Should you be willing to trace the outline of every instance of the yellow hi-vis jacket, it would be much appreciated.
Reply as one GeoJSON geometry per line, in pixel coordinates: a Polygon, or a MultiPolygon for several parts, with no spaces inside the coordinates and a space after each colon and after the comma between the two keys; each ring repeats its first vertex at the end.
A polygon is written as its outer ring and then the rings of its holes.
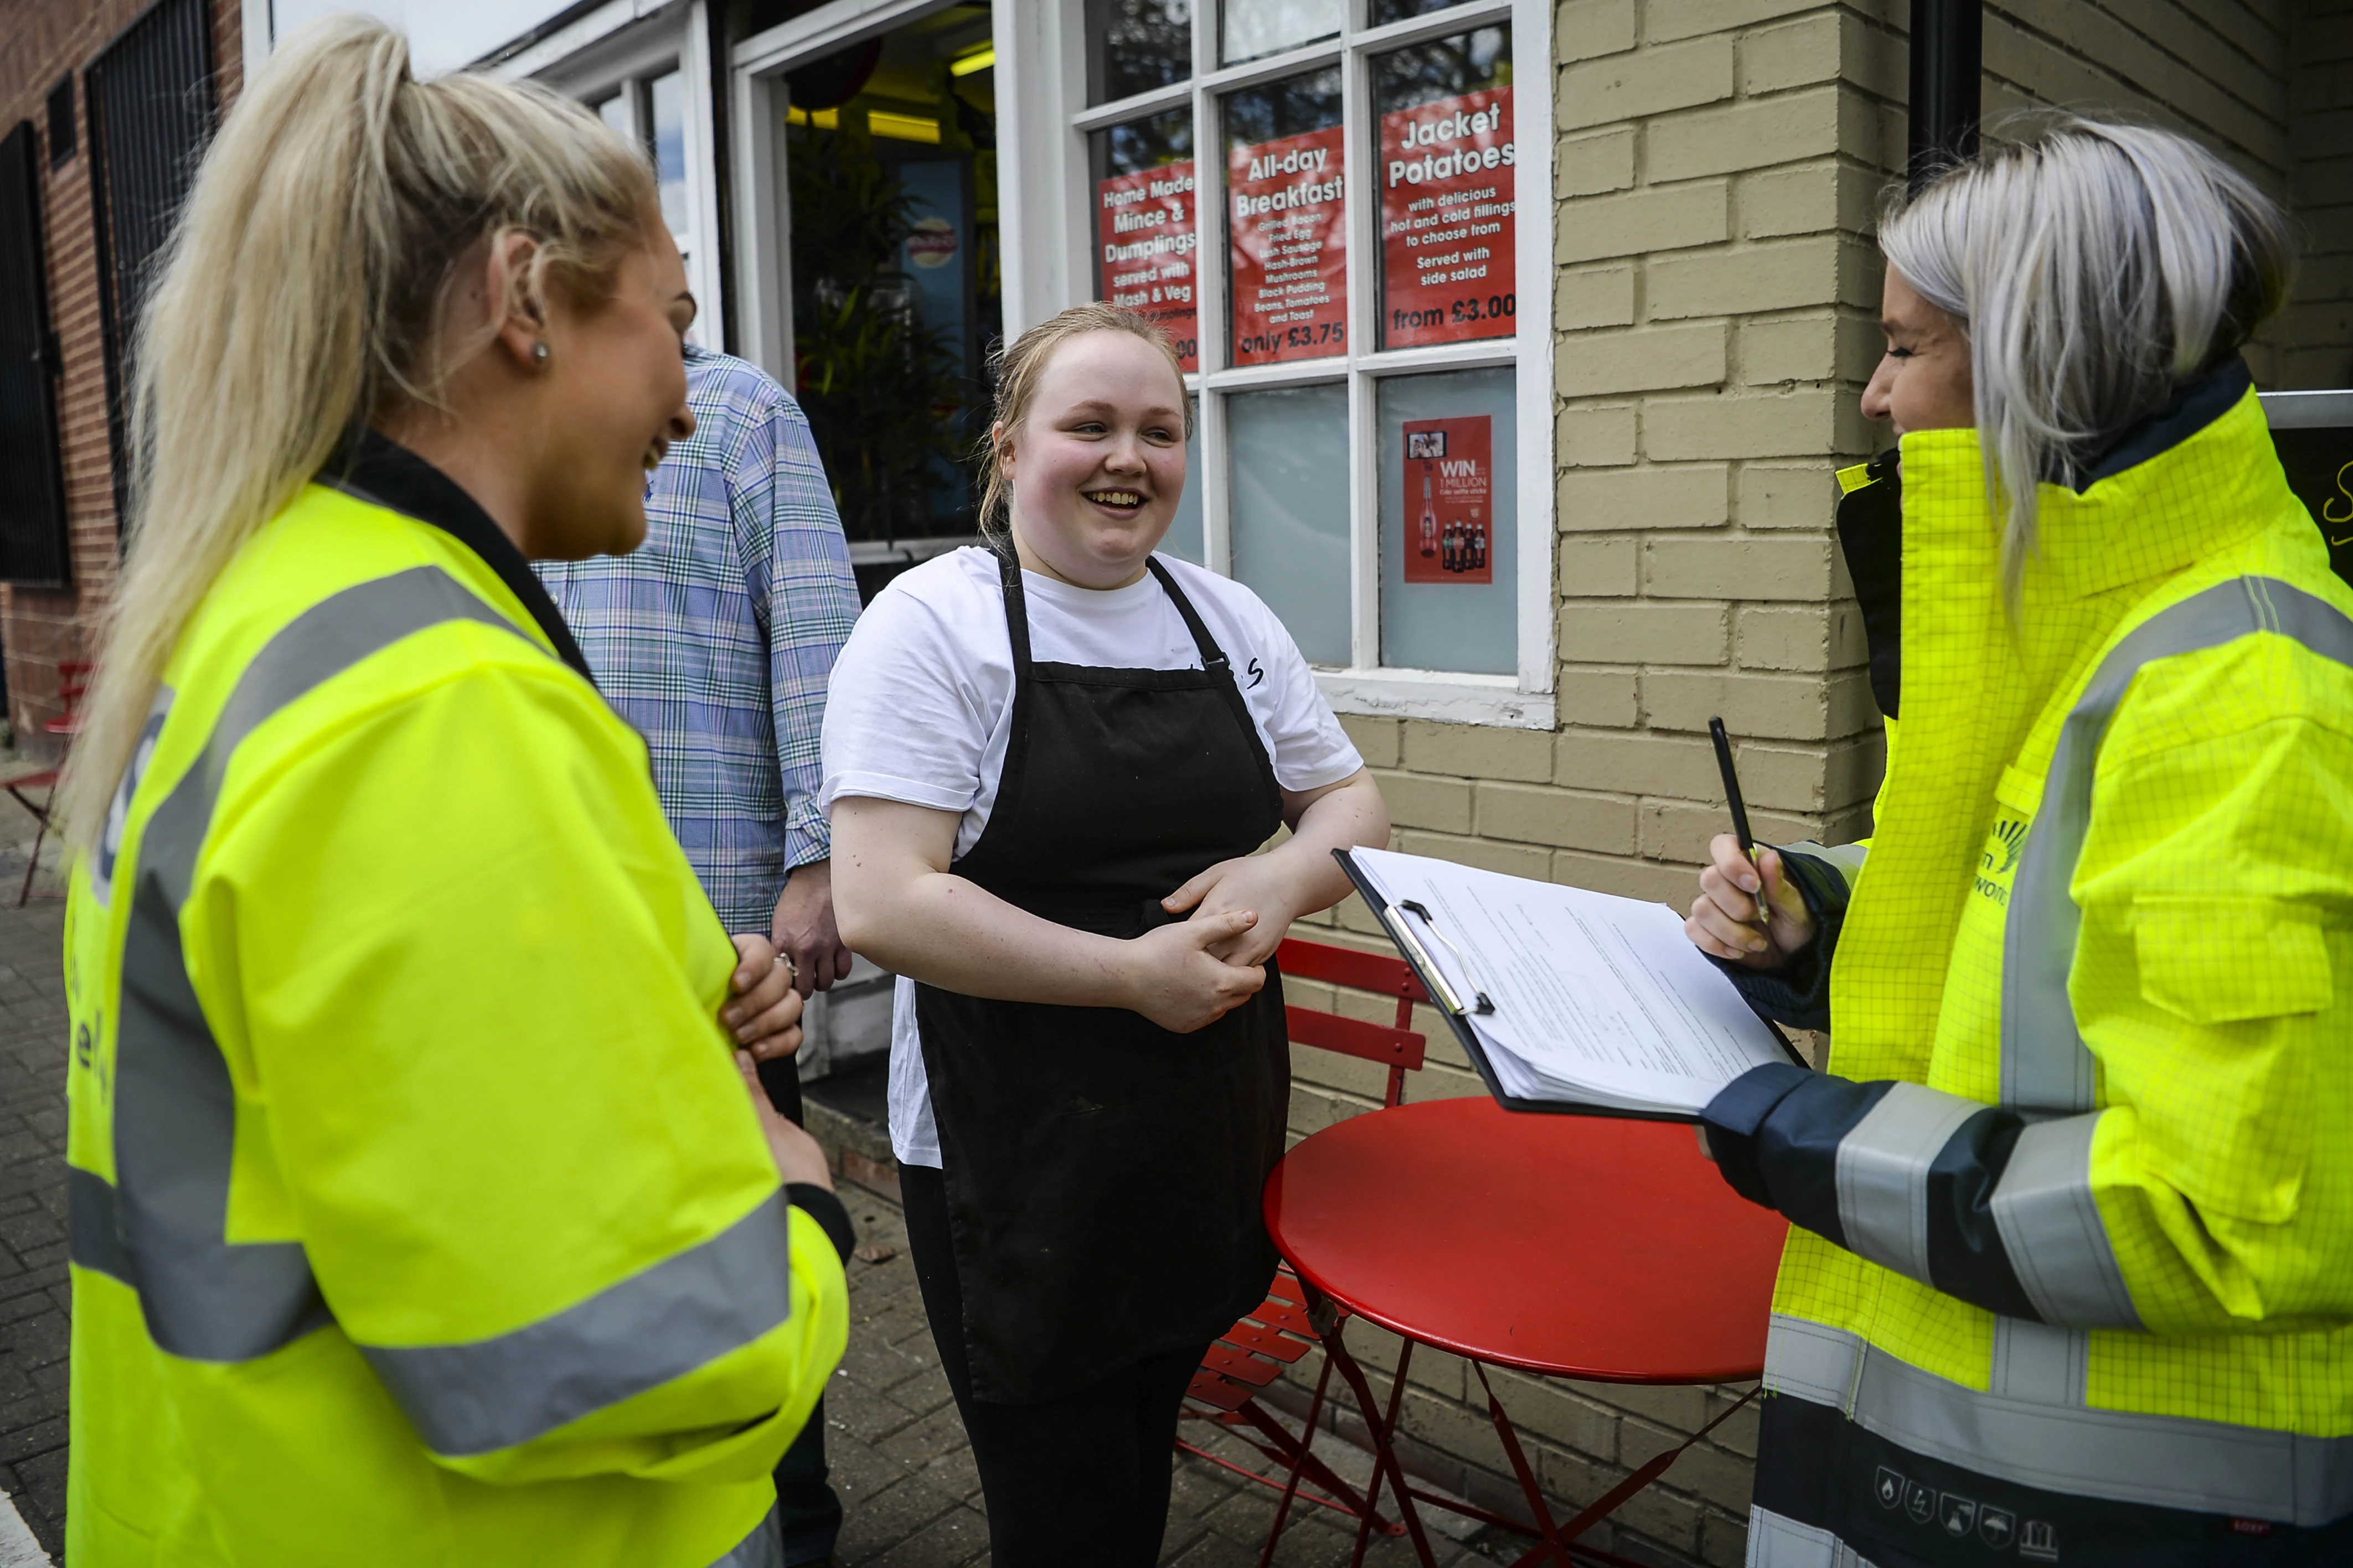
{"type": "Polygon", "coordinates": [[[101,851],[75,868],[68,918],[73,1320],[68,1553],[79,1567],[473,1564],[703,1568],[765,1537],[773,1466],[807,1418],[846,1342],[846,1286],[837,1251],[810,1213],[788,1205],[718,1022],[736,956],[662,816],[641,739],[565,664],[499,574],[447,531],[316,484],[248,542],[214,587],[175,651],[101,851]]]}
{"type": "Polygon", "coordinates": [[[1750,1561],[1779,1567],[2016,1547],[2026,1560],[2073,1562],[2146,1527],[2152,1542],[2201,1514],[2257,1535],[2324,1527],[2353,1511],[2353,596],[2330,573],[2323,540],[2283,479],[2256,396],[2235,364],[2143,456],[2075,488],[2042,487],[2040,538],[2015,619],[2006,613],[1977,434],[1955,429],[1902,439],[1902,745],[1893,748],[1872,841],[1825,860],[1852,884],[1828,978],[1834,1077],[1760,1068],[1708,1110],[1711,1137],[1734,1184],[1794,1219],[1777,1290],[1750,1561]]]}

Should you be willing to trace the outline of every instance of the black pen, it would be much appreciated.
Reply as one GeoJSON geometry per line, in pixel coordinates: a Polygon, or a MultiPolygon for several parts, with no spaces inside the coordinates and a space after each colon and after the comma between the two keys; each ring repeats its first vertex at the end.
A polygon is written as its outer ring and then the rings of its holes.
{"type": "MultiPolygon", "coordinates": [[[[1757,853],[1726,731],[1720,716],[1711,718],[1709,725],[1739,847],[1754,867],[1757,863],[1757,853]]],[[[1769,912],[1766,906],[1759,867],[1759,889],[1756,896],[1758,910],[1757,929],[1769,931],[1769,912]]]]}

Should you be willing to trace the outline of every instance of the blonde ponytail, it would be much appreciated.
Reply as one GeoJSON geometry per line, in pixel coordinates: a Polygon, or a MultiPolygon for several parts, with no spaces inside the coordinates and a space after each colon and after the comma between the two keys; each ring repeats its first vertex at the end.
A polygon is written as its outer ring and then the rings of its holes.
{"type": "Polygon", "coordinates": [[[463,75],[417,82],[403,37],[371,19],[336,16],[302,29],[256,78],[213,142],[166,250],[137,331],[131,404],[133,480],[124,566],[101,626],[98,668],[60,788],[59,824],[70,842],[88,849],[102,830],[110,798],[134,750],[167,661],[214,583],[245,542],[321,469],[353,428],[410,404],[437,402],[446,373],[479,345],[449,342],[445,306],[462,261],[501,233],[526,232],[540,243],[517,293],[535,301],[553,282],[583,300],[604,296],[624,247],[643,238],[657,196],[647,158],[586,110],[541,87],[463,75]]]}

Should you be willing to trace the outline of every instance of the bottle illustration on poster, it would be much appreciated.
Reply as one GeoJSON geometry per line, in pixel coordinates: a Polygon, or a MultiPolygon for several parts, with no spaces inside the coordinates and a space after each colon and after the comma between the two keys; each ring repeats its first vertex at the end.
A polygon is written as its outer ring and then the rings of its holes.
{"type": "Polygon", "coordinates": [[[1423,499],[1419,526],[1407,539],[1403,577],[1408,584],[1488,584],[1493,582],[1490,530],[1494,482],[1492,416],[1408,421],[1403,426],[1406,492],[1411,494],[1418,479],[1423,499]]]}

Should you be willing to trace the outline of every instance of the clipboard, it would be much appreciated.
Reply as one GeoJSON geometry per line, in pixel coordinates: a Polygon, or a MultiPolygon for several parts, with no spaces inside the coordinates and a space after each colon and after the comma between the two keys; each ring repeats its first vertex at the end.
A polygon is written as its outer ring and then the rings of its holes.
{"type": "MultiPolygon", "coordinates": [[[[1528,1099],[1505,1092],[1469,1018],[1493,1010],[1493,1001],[1482,991],[1461,996],[1435,963],[1421,939],[1360,868],[1348,850],[1336,848],[1331,852],[1424,988],[1431,1005],[1444,1018],[1493,1099],[1505,1110],[1521,1112],[1581,1115],[1698,1124],[1699,1115],[1676,1111],[1636,1110],[1580,1101],[1528,1099]]],[[[1791,1063],[1813,1070],[1777,1023],[1758,1016],[1791,1063]]],[[[1414,906],[1433,934],[1445,941],[1425,911],[1414,906]]]]}

